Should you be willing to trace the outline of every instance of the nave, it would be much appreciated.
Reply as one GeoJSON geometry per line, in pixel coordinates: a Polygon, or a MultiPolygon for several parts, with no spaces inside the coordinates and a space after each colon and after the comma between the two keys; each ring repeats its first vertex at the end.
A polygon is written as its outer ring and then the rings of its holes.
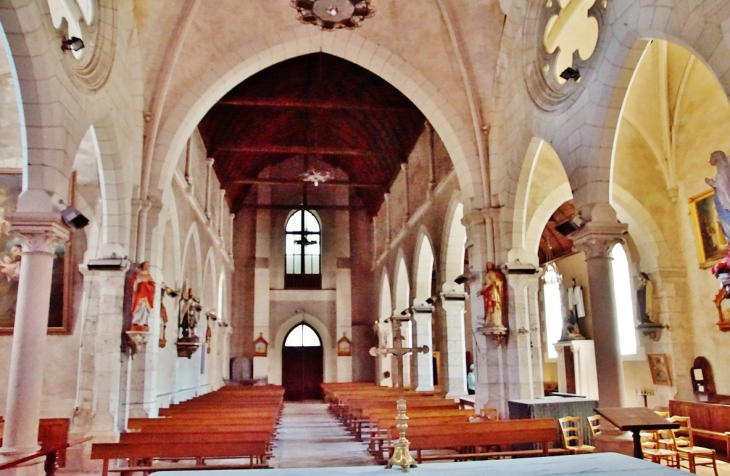
{"type": "Polygon", "coordinates": [[[285,402],[277,434],[274,443],[273,457],[269,465],[274,468],[287,468],[359,466],[375,465],[375,459],[368,453],[366,444],[357,441],[327,410],[326,404],[319,402],[310,401],[306,402],[285,402]]]}

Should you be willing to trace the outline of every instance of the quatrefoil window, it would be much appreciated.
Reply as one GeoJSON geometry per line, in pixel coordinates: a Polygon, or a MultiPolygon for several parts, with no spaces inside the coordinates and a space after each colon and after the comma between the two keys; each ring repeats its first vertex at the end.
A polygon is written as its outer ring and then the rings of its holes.
{"type": "MultiPolygon", "coordinates": [[[[550,17],[545,27],[544,44],[547,53],[552,54],[556,52],[554,62],[553,72],[558,83],[563,84],[566,80],[559,76],[565,69],[573,67],[573,56],[576,51],[580,59],[584,61],[590,58],[595,50],[598,41],[599,29],[598,21],[593,17],[588,15],[588,12],[596,2],[595,0],[557,0],[560,7],[559,13],[550,17]]],[[[552,0],[548,0],[547,7],[552,7],[552,0]]]]}
{"type": "MultiPolygon", "coordinates": [[[[96,0],[48,0],[49,8],[53,24],[56,29],[62,29],[65,20],[67,28],[67,38],[78,38],[83,39],[82,26],[82,22],[89,26],[93,23],[96,12],[96,0]]],[[[79,59],[84,55],[84,50],[72,51],[75,58],[79,59]]]]}

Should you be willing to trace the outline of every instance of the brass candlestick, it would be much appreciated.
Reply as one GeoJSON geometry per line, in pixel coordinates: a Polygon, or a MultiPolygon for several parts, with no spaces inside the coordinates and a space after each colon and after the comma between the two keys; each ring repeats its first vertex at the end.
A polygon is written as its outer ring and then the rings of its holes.
{"type": "Polygon", "coordinates": [[[396,417],[397,424],[396,426],[399,431],[399,438],[394,447],[394,451],[386,466],[386,469],[396,466],[400,466],[404,472],[409,472],[409,467],[418,467],[410,452],[409,447],[410,443],[406,437],[406,431],[408,427],[407,422],[409,418],[406,414],[406,400],[402,394],[397,402],[397,408],[398,414],[396,417]]]}

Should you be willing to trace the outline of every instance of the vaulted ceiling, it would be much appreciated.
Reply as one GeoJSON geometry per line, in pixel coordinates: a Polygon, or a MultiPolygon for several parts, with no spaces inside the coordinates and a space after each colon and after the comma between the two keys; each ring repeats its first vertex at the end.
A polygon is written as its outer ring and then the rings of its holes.
{"type": "MultiPolygon", "coordinates": [[[[424,128],[425,118],[409,100],[384,80],[357,65],[324,53],[318,53],[299,57],[277,64],[253,76],[234,88],[215,105],[201,121],[199,128],[210,157],[215,159],[214,168],[226,191],[233,211],[237,211],[262,170],[268,166],[295,157],[316,158],[347,173],[352,197],[374,214],[380,207],[384,192],[388,190],[424,128]]],[[[267,183],[276,183],[277,177],[266,177],[267,183]]],[[[283,185],[292,185],[291,178],[281,181],[283,185]]]]}

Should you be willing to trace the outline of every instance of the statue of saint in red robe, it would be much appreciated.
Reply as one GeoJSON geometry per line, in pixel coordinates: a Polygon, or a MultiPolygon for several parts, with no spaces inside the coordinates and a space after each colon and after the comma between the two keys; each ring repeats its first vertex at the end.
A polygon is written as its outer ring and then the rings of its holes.
{"type": "Polygon", "coordinates": [[[155,291],[155,284],[149,271],[150,267],[150,263],[146,261],[140,264],[131,284],[133,293],[132,322],[130,330],[135,331],[149,331],[149,320],[153,306],[155,291]]]}

